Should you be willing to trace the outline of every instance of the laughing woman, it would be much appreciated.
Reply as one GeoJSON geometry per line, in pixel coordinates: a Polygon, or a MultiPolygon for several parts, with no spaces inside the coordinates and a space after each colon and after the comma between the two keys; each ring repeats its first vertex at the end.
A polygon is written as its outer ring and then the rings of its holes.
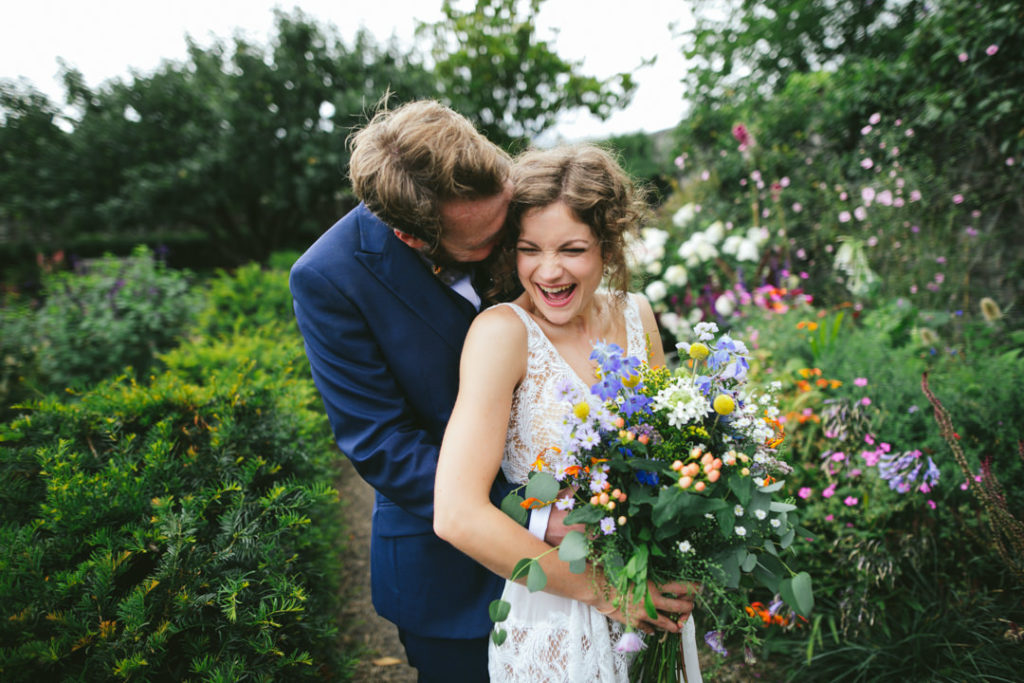
{"type": "MultiPolygon", "coordinates": [[[[500,575],[510,576],[518,559],[539,556],[551,547],[543,541],[543,530],[525,530],[491,503],[487,495],[500,467],[511,482],[523,485],[538,454],[559,443],[563,411],[555,388],[568,381],[587,391],[595,381],[595,368],[589,356],[596,341],[615,343],[633,356],[647,357],[651,365],[665,364],[654,314],[644,297],[627,293],[628,275],[624,251],[625,234],[637,230],[647,208],[624,172],[609,154],[593,145],[526,152],[515,163],[512,177],[515,188],[508,216],[509,237],[499,280],[517,278],[524,291],[515,301],[490,308],[475,319],[463,348],[459,393],[441,449],[435,492],[435,529],[437,534],[500,575]]],[[[507,582],[503,597],[512,604],[506,643],[490,647],[489,666],[491,681],[586,681],[590,683],[627,681],[628,660],[612,647],[627,617],[613,607],[612,598],[591,572],[575,576],[553,552],[540,561],[548,577],[546,592],[530,593],[521,583],[507,582]]],[[[651,588],[659,618],[631,617],[640,629],[678,631],[694,606],[690,598],[674,599],[669,594],[686,595],[686,587],[675,583],[651,588]],[[677,622],[664,615],[683,614],[677,622]]]]}

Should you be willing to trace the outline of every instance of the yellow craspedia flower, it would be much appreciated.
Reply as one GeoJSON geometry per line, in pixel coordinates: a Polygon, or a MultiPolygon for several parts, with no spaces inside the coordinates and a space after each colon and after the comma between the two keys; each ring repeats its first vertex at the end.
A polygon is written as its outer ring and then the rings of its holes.
{"type": "Polygon", "coordinates": [[[706,359],[710,352],[709,349],[704,343],[697,342],[690,345],[688,354],[692,359],[699,360],[706,359]]]}
{"type": "Polygon", "coordinates": [[[715,411],[721,415],[727,415],[733,412],[736,406],[735,401],[732,397],[726,394],[719,394],[714,400],[712,405],[715,411]]]}
{"type": "Polygon", "coordinates": [[[573,413],[577,418],[581,420],[585,419],[589,415],[590,409],[589,404],[585,401],[581,401],[573,406],[573,413]]]}
{"type": "Polygon", "coordinates": [[[624,387],[629,388],[633,388],[638,385],[641,379],[640,374],[633,375],[623,378],[622,383],[624,387]]]}

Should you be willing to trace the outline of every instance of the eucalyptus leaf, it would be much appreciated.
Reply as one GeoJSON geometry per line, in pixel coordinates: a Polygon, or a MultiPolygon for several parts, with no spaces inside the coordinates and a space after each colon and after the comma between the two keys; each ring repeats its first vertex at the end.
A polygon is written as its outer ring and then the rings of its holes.
{"type": "Polygon", "coordinates": [[[746,477],[738,475],[730,475],[727,480],[727,484],[736,496],[742,506],[748,506],[753,487],[753,483],[750,477],[746,477]]]}
{"type": "Polygon", "coordinates": [[[809,617],[814,607],[814,601],[811,576],[806,572],[800,572],[792,578],[791,584],[792,590],[795,600],[795,608],[798,613],[805,617],[809,617]]]}
{"type": "Polygon", "coordinates": [[[492,632],[491,636],[492,640],[497,647],[503,644],[507,638],[507,631],[504,629],[499,629],[492,632]]]}
{"type": "Polygon", "coordinates": [[[495,599],[489,605],[489,614],[491,621],[497,623],[507,619],[512,605],[507,601],[500,599],[495,599]]]}
{"type": "Polygon", "coordinates": [[[712,574],[715,574],[719,582],[729,588],[738,588],[740,577],[740,571],[736,553],[734,550],[729,550],[715,557],[715,564],[711,565],[712,574]]]}
{"type": "Polygon", "coordinates": [[[568,532],[560,544],[558,554],[561,560],[571,563],[581,559],[585,559],[587,550],[586,538],[583,533],[574,530],[568,532]]]}
{"type": "Polygon", "coordinates": [[[533,561],[530,566],[527,578],[527,587],[530,592],[536,592],[541,591],[546,587],[547,581],[546,573],[544,571],[539,562],[533,561]]]}
{"type": "Polygon", "coordinates": [[[599,522],[606,514],[598,507],[589,505],[585,505],[573,509],[565,518],[564,523],[568,525],[580,523],[585,524],[599,522]]]}
{"type": "Polygon", "coordinates": [[[735,515],[732,509],[723,509],[718,511],[716,516],[719,524],[719,530],[724,538],[730,538],[733,533],[735,525],[735,515]]]}
{"type": "Polygon", "coordinates": [[[576,574],[582,574],[586,569],[586,559],[581,559],[579,560],[575,560],[569,563],[569,568],[571,573],[576,574]]]}
{"type": "Polygon", "coordinates": [[[524,498],[513,492],[505,496],[501,501],[500,508],[504,513],[521,525],[526,525],[528,520],[529,515],[527,510],[520,505],[524,502],[524,498]]]}
{"type": "Polygon", "coordinates": [[[780,538],[780,544],[783,549],[788,548],[792,543],[795,537],[795,530],[791,528],[780,538]]]}
{"type": "Polygon", "coordinates": [[[785,480],[779,480],[769,485],[760,487],[757,489],[761,492],[766,493],[773,493],[778,491],[782,489],[785,483],[785,480]]]}
{"type": "Polygon", "coordinates": [[[550,474],[546,472],[534,472],[526,485],[525,498],[535,498],[546,503],[555,500],[560,489],[558,481],[550,474]]]}
{"type": "Polygon", "coordinates": [[[758,556],[753,553],[748,553],[745,558],[741,562],[741,570],[745,573],[750,573],[754,568],[757,564],[758,556]]]}
{"type": "Polygon", "coordinates": [[[509,579],[513,581],[523,577],[527,572],[530,565],[536,561],[531,558],[523,558],[517,562],[509,579]]]}
{"type": "Polygon", "coordinates": [[[788,512],[797,509],[797,506],[787,503],[776,501],[772,501],[770,504],[770,510],[773,512],[788,512]]]}

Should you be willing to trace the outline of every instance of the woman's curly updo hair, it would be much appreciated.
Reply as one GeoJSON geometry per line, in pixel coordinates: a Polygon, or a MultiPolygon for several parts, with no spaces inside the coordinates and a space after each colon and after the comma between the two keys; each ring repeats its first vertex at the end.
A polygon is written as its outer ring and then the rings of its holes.
{"type": "Polygon", "coordinates": [[[629,289],[630,277],[626,256],[626,235],[638,233],[642,223],[650,214],[643,189],[634,183],[609,152],[593,144],[561,145],[551,149],[526,151],[514,160],[511,177],[514,187],[502,248],[494,268],[495,286],[500,291],[507,292],[514,288],[516,280],[515,247],[521,233],[523,217],[532,210],[543,208],[560,201],[564,203],[580,221],[589,226],[600,245],[606,281],[611,289],[623,292],[629,289]]]}

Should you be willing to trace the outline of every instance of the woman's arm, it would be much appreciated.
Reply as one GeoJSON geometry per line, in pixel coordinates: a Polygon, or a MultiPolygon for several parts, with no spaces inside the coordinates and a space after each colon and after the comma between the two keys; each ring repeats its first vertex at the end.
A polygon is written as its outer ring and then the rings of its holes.
{"type": "MultiPolygon", "coordinates": [[[[478,316],[466,338],[461,362],[459,394],[442,443],[435,486],[435,533],[500,576],[509,577],[520,559],[540,556],[551,548],[492,504],[487,495],[501,465],[514,389],[526,373],[527,337],[525,328],[512,311],[500,308],[478,316]]],[[[569,565],[552,552],[539,560],[548,578],[545,590],[589,604],[604,612],[611,610],[611,603],[603,590],[597,590],[593,573],[571,574],[569,565]]],[[[692,609],[692,600],[674,599],[655,594],[655,605],[664,612],[687,613],[692,609]]],[[[634,617],[665,630],[678,631],[678,624],[663,615],[652,621],[642,614],[634,617]]],[[[617,611],[611,616],[624,621],[622,613],[617,611]]]]}

